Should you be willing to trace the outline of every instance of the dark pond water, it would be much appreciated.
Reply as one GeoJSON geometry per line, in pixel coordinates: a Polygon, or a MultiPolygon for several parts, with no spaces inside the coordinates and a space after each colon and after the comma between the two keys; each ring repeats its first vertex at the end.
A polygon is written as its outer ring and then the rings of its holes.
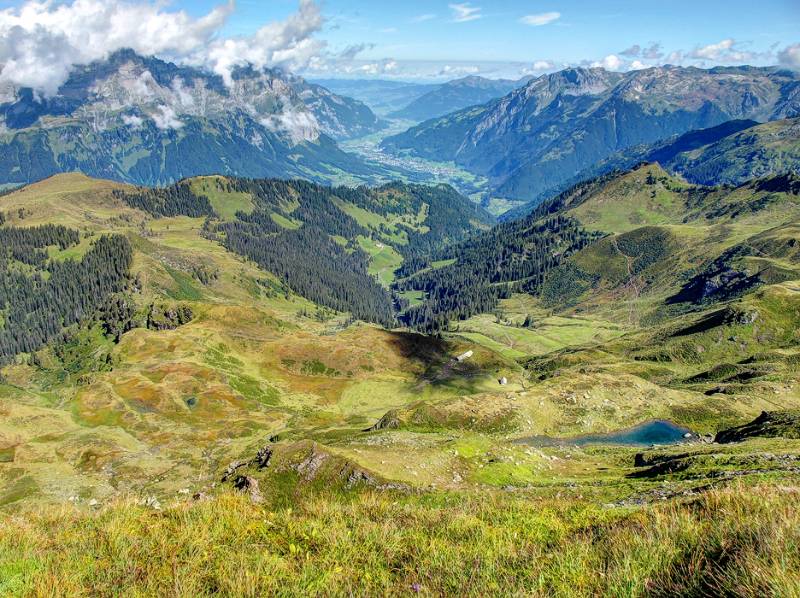
{"type": "Polygon", "coordinates": [[[684,440],[684,435],[692,432],[688,429],[677,425],[667,420],[652,420],[633,427],[603,434],[592,434],[563,438],[556,438],[545,436],[535,436],[519,440],[518,443],[536,446],[583,446],[591,444],[604,444],[636,446],[664,445],[677,443],[684,440]]]}

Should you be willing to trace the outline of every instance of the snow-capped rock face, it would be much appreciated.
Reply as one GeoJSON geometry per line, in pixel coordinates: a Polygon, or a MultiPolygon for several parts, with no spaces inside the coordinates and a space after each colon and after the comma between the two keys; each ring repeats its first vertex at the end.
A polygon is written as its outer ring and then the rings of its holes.
{"type": "MultiPolygon", "coordinates": [[[[276,69],[257,70],[249,67],[236,69],[228,86],[218,76],[199,69],[178,66],[157,59],[141,57],[130,51],[119,51],[106,61],[78,68],[56,97],[47,99],[33,98],[23,108],[30,117],[21,121],[24,126],[53,127],[62,126],[64,117],[87,122],[97,131],[120,126],[137,127],[149,121],[161,130],[179,129],[191,118],[221,120],[242,113],[291,144],[317,141],[321,134],[344,138],[378,130],[379,121],[366,106],[354,100],[340,97],[323,88],[276,69]]],[[[18,105],[20,90],[10,85],[0,86],[0,124],[19,129],[18,121],[7,121],[5,107],[18,105]]]]}

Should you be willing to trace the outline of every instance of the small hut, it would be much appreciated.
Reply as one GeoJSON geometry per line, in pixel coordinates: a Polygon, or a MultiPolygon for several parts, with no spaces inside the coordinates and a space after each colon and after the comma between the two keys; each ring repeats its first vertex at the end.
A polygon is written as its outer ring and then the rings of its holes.
{"type": "Polygon", "coordinates": [[[458,356],[454,359],[459,362],[462,362],[472,357],[473,356],[473,352],[474,351],[470,350],[458,356]]]}

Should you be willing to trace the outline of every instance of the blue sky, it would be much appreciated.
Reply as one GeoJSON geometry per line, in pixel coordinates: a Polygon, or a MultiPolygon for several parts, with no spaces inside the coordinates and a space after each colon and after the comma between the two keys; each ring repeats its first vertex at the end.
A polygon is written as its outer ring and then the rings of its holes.
{"type": "MultiPolygon", "coordinates": [[[[672,0],[666,3],[647,0],[393,0],[237,0],[229,5],[227,0],[58,0],[24,22],[22,7],[33,5],[36,0],[0,0],[0,37],[3,31],[5,10],[6,32],[15,22],[23,22],[33,39],[37,19],[45,19],[60,6],[71,6],[79,24],[65,33],[72,40],[81,40],[80,23],[87,20],[87,7],[98,5],[110,12],[124,11],[126,5],[147,5],[149,12],[141,18],[178,24],[164,33],[178,38],[159,43],[155,40],[138,48],[181,60],[200,60],[221,70],[235,58],[233,49],[220,59],[220,42],[230,38],[241,40],[235,51],[258,57],[263,46],[264,64],[282,64],[312,76],[387,77],[410,79],[447,78],[471,73],[515,78],[574,65],[599,65],[619,71],[666,63],[705,66],[720,64],[778,64],[800,68],[800,0],[672,0]],[[298,31],[299,38],[285,41],[286,49],[264,40],[276,34],[298,31]],[[190,48],[180,41],[181,27],[189,28],[190,48]],[[197,25],[210,14],[215,15],[213,27],[197,25]],[[217,51],[198,59],[203,49],[216,43],[217,51]],[[179,11],[189,13],[192,22],[182,22],[179,11]],[[277,29],[262,29],[271,22],[277,29]],[[83,12],[75,7],[83,2],[83,12]]],[[[121,31],[95,42],[87,53],[78,41],[71,41],[75,56],[93,58],[118,39],[140,39],[136,31],[121,31]]],[[[93,35],[110,23],[120,26],[107,15],[93,28],[85,27],[93,35]]],[[[45,26],[61,35],[58,17],[45,26]]]]}
{"type": "MultiPolygon", "coordinates": [[[[384,1],[326,0],[321,5],[326,24],[318,36],[327,43],[329,52],[336,53],[358,44],[366,44],[356,63],[365,65],[390,59],[400,64],[408,75],[433,75],[450,65],[455,73],[460,68],[464,74],[475,69],[485,74],[512,76],[521,74],[520,70],[535,70],[533,66],[598,63],[610,56],[618,56],[624,69],[638,59],[642,64],[661,63],[667,60],[704,65],[746,62],[754,64],[775,64],[778,51],[800,41],[800,0],[673,0],[666,2],[619,0],[578,1],[518,0],[477,0],[470,2],[429,0],[384,1]],[[633,47],[650,48],[659,44],[651,59],[621,53],[633,47]],[[547,15],[541,19],[530,19],[538,25],[526,24],[524,16],[547,15]],[[732,46],[714,51],[713,45],[733,41],[732,46]],[[690,55],[711,45],[712,49],[696,57],[690,55]]],[[[238,0],[236,10],[223,31],[228,35],[248,35],[266,21],[285,18],[298,7],[295,0],[238,0]]],[[[175,3],[197,14],[205,13],[215,4],[212,0],[175,3]]]]}

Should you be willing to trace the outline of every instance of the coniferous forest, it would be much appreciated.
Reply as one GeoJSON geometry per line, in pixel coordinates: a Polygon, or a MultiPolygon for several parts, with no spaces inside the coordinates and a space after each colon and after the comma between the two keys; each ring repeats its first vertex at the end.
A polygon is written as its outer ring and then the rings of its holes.
{"type": "MultiPolygon", "coordinates": [[[[166,188],[138,189],[132,193],[117,192],[117,198],[156,217],[177,215],[208,216],[204,233],[224,244],[227,249],[254,261],[277,276],[295,292],[320,305],[338,310],[351,312],[354,318],[389,326],[396,324],[396,307],[403,307],[368,271],[369,257],[358,245],[357,237],[369,238],[392,245],[409,264],[424,264],[433,250],[464,240],[481,228],[489,228],[491,217],[447,185],[429,186],[395,183],[372,189],[365,187],[329,187],[302,180],[224,178],[213,181],[220,193],[245,193],[253,199],[254,209],[248,213],[239,211],[234,220],[223,221],[217,218],[207,198],[195,194],[186,180],[166,188]],[[376,228],[359,223],[346,206],[398,221],[393,230],[383,224],[376,228]],[[297,230],[278,224],[276,215],[296,223],[297,230]],[[405,240],[397,243],[398,236],[405,240]]],[[[436,306],[437,314],[449,305],[443,297],[436,306]]],[[[415,327],[417,320],[408,320],[415,327]]]]}
{"type": "Polygon", "coordinates": [[[394,288],[397,292],[410,291],[423,291],[427,298],[422,304],[406,310],[401,319],[409,327],[426,332],[434,332],[446,328],[449,321],[466,319],[475,314],[492,311],[500,299],[508,297],[513,290],[533,292],[539,289],[547,273],[560,264],[562,260],[598,238],[599,234],[586,232],[576,220],[559,215],[539,219],[537,214],[522,220],[504,223],[467,241],[445,248],[434,254],[436,260],[455,260],[442,267],[434,268],[429,261],[410,263],[412,267],[422,268],[415,273],[406,267],[401,273],[406,276],[395,283],[394,288]]]}
{"type": "Polygon", "coordinates": [[[88,318],[108,300],[109,296],[124,289],[127,281],[132,260],[132,249],[126,237],[118,235],[99,237],[81,260],[68,259],[63,261],[48,259],[47,248],[65,249],[78,244],[80,237],[78,232],[61,226],[47,225],[33,228],[0,228],[0,364],[9,363],[17,354],[38,350],[61,333],[64,328],[88,318]]]}
{"type": "Polygon", "coordinates": [[[577,221],[558,214],[566,203],[578,201],[591,190],[578,186],[546,203],[524,219],[503,223],[490,229],[491,217],[448,185],[426,186],[394,182],[377,188],[328,187],[303,180],[220,178],[213,181],[219,192],[248,194],[255,204],[251,212],[237,212],[235,220],[219,220],[207,198],[195,194],[186,180],[166,188],[140,189],[131,194],[117,193],[118,198],[155,216],[208,216],[204,232],[232,251],[256,262],[277,276],[295,292],[322,306],[351,313],[355,318],[388,326],[398,323],[423,332],[437,332],[447,327],[447,323],[494,309],[498,301],[514,291],[537,292],[546,274],[564,259],[599,237],[582,229],[577,221]],[[396,281],[388,291],[368,272],[369,258],[356,241],[360,236],[391,244],[403,258],[403,264],[396,272],[396,281]],[[385,224],[372,228],[357,220],[347,206],[396,221],[393,230],[385,224]],[[407,291],[422,291],[426,297],[422,304],[410,308],[401,295],[407,291]],[[276,215],[295,223],[299,228],[293,229],[280,224],[276,215]]]}

